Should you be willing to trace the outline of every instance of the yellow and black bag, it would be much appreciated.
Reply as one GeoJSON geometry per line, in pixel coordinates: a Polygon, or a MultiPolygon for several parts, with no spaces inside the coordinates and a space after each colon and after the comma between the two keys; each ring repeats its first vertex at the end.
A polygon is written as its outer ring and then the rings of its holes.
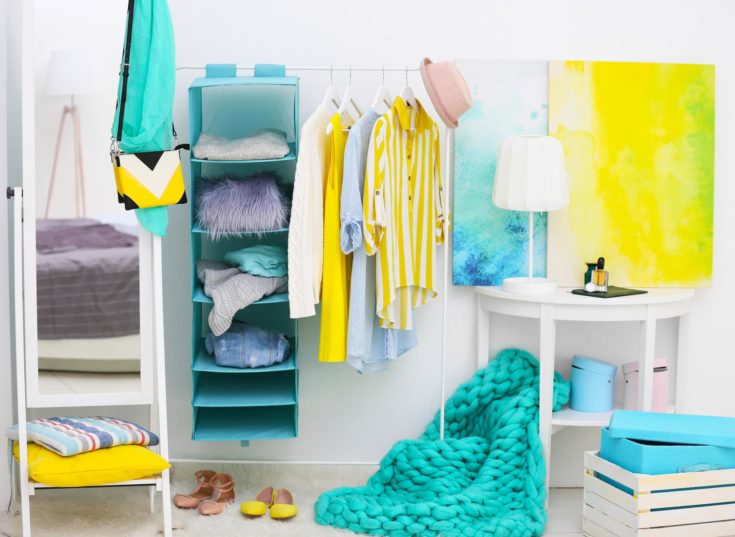
{"type": "MultiPolygon", "coordinates": [[[[116,138],[113,138],[110,152],[113,166],[119,202],[124,204],[126,210],[163,206],[177,204],[183,204],[187,202],[184,177],[182,172],[179,149],[188,148],[188,144],[177,146],[172,150],[132,153],[125,153],[118,148],[122,139],[124,114],[127,94],[134,0],[130,0],[128,7],[128,20],[123,64],[121,72],[122,80],[116,138]]],[[[172,132],[175,141],[176,133],[172,124],[172,132]]]]}
{"type": "Polygon", "coordinates": [[[136,153],[125,153],[118,151],[112,157],[119,202],[124,204],[126,210],[145,208],[177,204],[183,204],[187,202],[184,179],[178,150],[136,153]]]}

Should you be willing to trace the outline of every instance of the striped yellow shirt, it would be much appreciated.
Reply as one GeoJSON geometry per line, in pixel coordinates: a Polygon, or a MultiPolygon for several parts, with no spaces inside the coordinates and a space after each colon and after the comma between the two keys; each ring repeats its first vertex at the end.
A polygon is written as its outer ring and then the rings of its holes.
{"type": "Polygon", "coordinates": [[[391,110],[380,118],[374,127],[367,157],[364,193],[364,233],[368,255],[377,255],[376,286],[377,312],[382,328],[412,329],[412,308],[422,305],[437,295],[434,284],[434,271],[437,245],[443,242],[443,219],[439,129],[417,100],[415,107],[410,107],[398,96],[391,110]]]}

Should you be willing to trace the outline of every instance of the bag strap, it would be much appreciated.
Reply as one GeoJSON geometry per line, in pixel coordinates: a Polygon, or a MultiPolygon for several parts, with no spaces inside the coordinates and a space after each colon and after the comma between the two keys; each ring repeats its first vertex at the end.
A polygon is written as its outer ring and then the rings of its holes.
{"type": "Polygon", "coordinates": [[[117,134],[116,139],[118,143],[122,141],[124,114],[126,101],[129,72],[130,51],[132,38],[132,31],[134,12],[134,8],[135,0],[129,0],[127,13],[128,15],[124,53],[124,57],[121,72],[122,80],[122,84],[119,108],[119,113],[117,134]]]}

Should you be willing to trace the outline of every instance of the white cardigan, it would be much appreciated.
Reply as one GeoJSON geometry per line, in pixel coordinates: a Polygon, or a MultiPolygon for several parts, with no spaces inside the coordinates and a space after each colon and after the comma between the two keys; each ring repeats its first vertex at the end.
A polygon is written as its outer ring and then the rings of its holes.
{"type": "Polygon", "coordinates": [[[326,144],[326,129],[332,116],[324,105],[320,105],[302,126],[298,159],[296,168],[288,240],[288,261],[290,318],[301,318],[315,315],[315,306],[320,300],[323,258],[323,205],[326,144]]]}

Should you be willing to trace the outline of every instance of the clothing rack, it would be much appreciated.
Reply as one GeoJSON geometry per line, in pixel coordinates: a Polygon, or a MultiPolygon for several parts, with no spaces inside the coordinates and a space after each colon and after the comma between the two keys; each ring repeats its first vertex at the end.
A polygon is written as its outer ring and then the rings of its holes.
{"type": "MultiPolygon", "coordinates": [[[[450,200],[449,193],[453,188],[454,170],[454,128],[446,127],[446,140],[445,171],[446,187],[444,191],[444,204],[445,216],[443,225],[444,229],[444,257],[443,261],[444,271],[442,286],[442,306],[441,319],[442,329],[440,383],[440,439],[444,440],[445,432],[446,374],[446,355],[447,345],[446,341],[449,276],[450,264],[448,250],[450,246],[449,237],[449,204],[450,200]]],[[[350,72],[350,79],[353,72],[371,72],[382,73],[384,78],[386,72],[393,72],[404,73],[408,86],[408,73],[420,72],[419,68],[405,66],[401,67],[371,66],[333,65],[292,65],[284,67],[286,71],[310,71],[329,72],[330,76],[335,72],[350,72]]],[[[176,67],[176,71],[193,70],[206,70],[206,66],[181,65],[176,67]]],[[[235,67],[237,71],[255,71],[255,65],[239,65],[235,67]]]]}
{"type": "MultiPolygon", "coordinates": [[[[323,71],[328,72],[333,71],[350,72],[418,72],[419,68],[412,68],[407,66],[403,67],[387,67],[383,66],[377,67],[355,66],[341,66],[327,65],[323,66],[309,65],[296,65],[292,66],[286,66],[286,71],[323,71]]],[[[182,70],[205,70],[206,66],[189,66],[184,65],[175,67],[177,71],[182,70]]],[[[236,66],[237,71],[251,71],[255,69],[254,65],[236,66]]]]}

